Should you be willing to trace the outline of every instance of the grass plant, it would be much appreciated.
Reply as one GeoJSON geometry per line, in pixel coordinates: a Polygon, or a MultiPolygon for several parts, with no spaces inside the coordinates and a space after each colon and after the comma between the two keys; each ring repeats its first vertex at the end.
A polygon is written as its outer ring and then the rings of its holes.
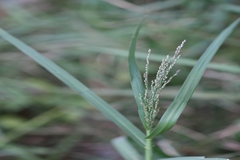
{"type": "MultiPolygon", "coordinates": [[[[106,152],[109,148],[101,144],[105,143],[109,146],[108,140],[116,137],[111,142],[114,147],[124,159],[131,160],[151,159],[158,160],[180,160],[184,159],[191,160],[207,159],[203,157],[179,157],[183,155],[205,155],[209,157],[222,157],[224,160],[229,157],[233,160],[238,160],[239,154],[238,148],[230,147],[239,142],[238,132],[239,94],[239,78],[240,68],[238,64],[239,36],[240,32],[236,29],[231,37],[227,38],[237,25],[239,19],[223,31],[223,29],[239,16],[239,2],[215,1],[198,1],[172,0],[160,2],[152,1],[145,5],[129,2],[121,4],[121,0],[114,3],[110,1],[88,0],[59,2],[51,1],[30,2],[27,6],[21,5],[22,2],[10,3],[0,2],[0,16],[1,34],[7,41],[0,38],[0,128],[0,159],[9,158],[19,160],[64,159],[107,159],[106,152]],[[173,55],[175,47],[184,39],[188,39],[183,48],[181,59],[177,59],[176,70],[181,69],[177,76],[172,79],[170,85],[162,90],[159,98],[151,95],[151,79],[155,79],[158,67],[168,54],[173,55]],[[150,14],[139,35],[141,24],[135,30],[129,51],[128,48],[131,35],[138,22],[146,13],[150,14]],[[88,147],[85,142],[90,143],[98,153],[84,152],[88,147]],[[22,56],[8,41],[37,62],[32,61],[28,56],[22,56]],[[146,57],[148,57],[148,75],[142,76],[146,72],[145,63],[146,57]],[[212,57],[222,44],[221,48],[211,63],[212,57]],[[147,48],[152,48],[151,56],[147,56],[147,48]],[[127,57],[129,57],[129,75],[127,71],[127,57]],[[149,97],[156,97],[154,104],[149,97]],[[181,114],[181,118],[176,126],[175,123],[181,114]],[[98,128],[104,128],[103,132],[98,132],[98,128]],[[129,82],[130,76],[133,91],[131,89],[129,82]],[[139,117],[135,114],[138,107],[139,117]],[[221,137],[226,131],[228,136],[221,137]],[[105,119],[103,115],[107,117],[112,123],[105,119]],[[215,36],[222,31],[216,39],[215,36]],[[158,109],[161,113],[157,115],[158,109]]],[[[171,71],[168,77],[175,76],[171,71]]]]}
{"type": "MultiPolygon", "coordinates": [[[[142,80],[142,79],[135,60],[135,47],[140,28],[142,24],[138,26],[134,34],[129,52],[129,67],[131,78],[131,83],[135,98],[139,108],[139,115],[146,130],[146,134],[145,135],[127,119],[124,116],[114,109],[107,103],[66,71],[30,47],[1,29],[0,30],[0,35],[5,39],[14,45],[24,53],[29,56],[67,85],[72,89],[79,93],[80,95],[95,107],[124,131],[137,143],[142,147],[145,148],[145,160],[153,160],[152,151],[152,139],[156,136],[165,132],[172,128],[181,114],[187,103],[191,97],[201,78],[208,64],[221,45],[239,23],[240,19],[238,19],[224,30],[212,43],[204,53],[194,67],[185,81],[176,97],[162,117],[157,126],[153,129],[154,120],[159,110],[158,105],[160,91],[162,90],[178,72],[173,75],[172,77],[168,78],[168,74],[171,69],[179,58],[179,53],[185,41],[178,47],[174,55],[170,60],[168,56],[163,60],[156,75],[156,79],[152,81],[150,95],[148,89],[148,71],[150,51],[148,52],[146,68],[144,76],[144,86],[142,80]]],[[[190,157],[186,159],[194,160],[201,159],[202,157],[190,157]]],[[[184,159],[182,158],[174,158],[177,160],[184,159]]],[[[6,142],[1,145],[2,147],[6,142]]]]}
{"type": "Polygon", "coordinates": [[[159,134],[161,134],[167,131],[173,127],[192,95],[198,84],[208,64],[221,45],[237,25],[239,23],[240,19],[238,19],[223,31],[221,33],[212,43],[204,53],[193,68],[181,88],[174,100],[162,117],[159,122],[157,126],[153,129],[154,120],[159,110],[158,104],[160,91],[164,88],[167,83],[169,83],[173,76],[175,76],[178,72],[168,79],[168,74],[170,70],[179,58],[180,56],[178,55],[185,41],[178,47],[173,57],[168,61],[168,55],[166,59],[163,59],[156,76],[156,79],[152,81],[150,90],[151,96],[148,96],[148,70],[150,51],[150,49],[148,53],[147,58],[146,70],[144,74],[144,85],[142,83],[142,79],[136,63],[134,55],[135,53],[136,39],[140,30],[141,24],[137,28],[133,36],[132,42],[129,53],[129,67],[131,78],[131,82],[136,101],[138,105],[139,115],[146,130],[146,136],[145,159],[148,160],[152,160],[152,139],[159,134]],[[145,86],[145,90],[144,91],[143,86],[145,86]]]}

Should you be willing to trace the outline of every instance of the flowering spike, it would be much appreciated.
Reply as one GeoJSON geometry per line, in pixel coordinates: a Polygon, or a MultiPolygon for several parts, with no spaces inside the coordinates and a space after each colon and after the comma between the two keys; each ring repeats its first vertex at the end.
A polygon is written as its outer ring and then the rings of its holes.
{"type": "Polygon", "coordinates": [[[175,53],[172,58],[169,59],[169,55],[167,55],[165,59],[163,59],[161,64],[157,72],[155,80],[151,80],[151,91],[148,91],[148,79],[149,63],[149,59],[151,51],[151,49],[148,50],[148,54],[146,59],[146,63],[145,72],[143,76],[144,77],[145,91],[144,97],[141,96],[143,95],[139,95],[139,96],[141,103],[144,107],[145,120],[146,120],[148,130],[153,128],[154,120],[157,115],[159,111],[158,103],[161,90],[171,81],[173,77],[174,77],[178,74],[180,70],[179,70],[173,75],[169,78],[168,79],[168,74],[175,64],[180,57],[179,53],[181,49],[186,41],[185,39],[176,49],[175,53]]]}

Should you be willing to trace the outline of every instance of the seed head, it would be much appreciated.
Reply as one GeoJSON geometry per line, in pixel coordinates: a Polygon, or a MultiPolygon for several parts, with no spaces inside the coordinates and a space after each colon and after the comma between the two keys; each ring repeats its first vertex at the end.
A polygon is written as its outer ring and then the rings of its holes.
{"type": "Polygon", "coordinates": [[[172,58],[171,57],[170,59],[168,54],[164,60],[163,58],[161,65],[160,65],[156,75],[155,79],[151,81],[151,87],[149,92],[148,85],[148,79],[149,63],[149,59],[151,51],[151,49],[148,50],[148,52],[146,60],[145,72],[143,76],[144,77],[144,81],[145,89],[144,97],[142,97],[142,95],[139,96],[142,106],[143,104],[145,117],[148,129],[152,129],[153,127],[154,120],[157,115],[159,111],[158,103],[161,90],[172,80],[172,78],[176,76],[179,72],[179,70],[174,74],[170,77],[168,79],[168,74],[175,64],[180,57],[179,53],[181,49],[186,41],[185,39],[177,48],[172,58]]]}

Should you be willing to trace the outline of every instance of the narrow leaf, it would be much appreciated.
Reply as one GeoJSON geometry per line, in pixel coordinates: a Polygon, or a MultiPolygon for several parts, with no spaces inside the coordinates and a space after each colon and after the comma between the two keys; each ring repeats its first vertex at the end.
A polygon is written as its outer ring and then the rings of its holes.
{"type": "Polygon", "coordinates": [[[146,128],[146,124],[143,107],[140,101],[140,100],[139,96],[144,94],[144,89],[141,76],[142,77],[135,60],[135,53],[136,43],[139,31],[142,25],[143,20],[141,22],[137,27],[133,35],[129,51],[128,64],[129,62],[129,69],[131,80],[131,84],[134,96],[135,99],[138,106],[138,110],[139,116],[141,120],[144,127],[146,128]]]}
{"type": "Polygon", "coordinates": [[[144,147],[145,143],[144,134],[135,126],[127,119],[121,114],[113,108],[107,103],[93,92],[89,89],[83,84],[63,69],[50,60],[43,56],[35,50],[16,38],[12,36],[5,31],[1,29],[0,30],[0,34],[3,38],[11,43],[20,50],[27,55],[33,59],[42,66],[67,85],[78,93],[86,100],[94,106],[103,114],[117,125],[142,147],[144,147]]]}
{"type": "Polygon", "coordinates": [[[114,147],[125,160],[143,160],[143,158],[138,152],[131,144],[127,139],[126,137],[117,137],[119,138],[114,138],[111,142],[114,147]]]}
{"type": "Polygon", "coordinates": [[[217,51],[228,36],[229,36],[239,23],[240,19],[235,20],[231,25],[221,32],[219,36],[214,40],[201,57],[191,71],[181,88],[179,92],[172,103],[162,117],[158,124],[152,132],[147,138],[152,138],[159,134],[163,133],[167,131],[173,127],[192,95],[198,84],[208,64],[217,51]]]}
{"type": "Polygon", "coordinates": [[[205,158],[202,156],[191,156],[187,157],[180,157],[168,158],[158,159],[161,160],[202,160],[205,158]]]}
{"type": "Polygon", "coordinates": [[[177,157],[175,158],[170,158],[158,159],[161,160],[228,160],[230,159],[220,158],[211,158],[197,157],[177,157]]]}

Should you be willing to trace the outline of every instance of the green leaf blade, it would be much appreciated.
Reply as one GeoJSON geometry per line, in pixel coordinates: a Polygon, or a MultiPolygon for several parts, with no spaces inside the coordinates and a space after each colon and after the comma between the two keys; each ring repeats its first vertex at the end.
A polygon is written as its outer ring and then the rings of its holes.
{"type": "Polygon", "coordinates": [[[114,147],[122,157],[126,160],[143,160],[143,158],[134,147],[127,139],[127,138],[122,136],[120,137],[114,138],[111,142],[114,147]]]}
{"type": "Polygon", "coordinates": [[[172,128],[181,114],[196,88],[208,64],[217,51],[225,40],[232,32],[236,27],[240,21],[240,17],[219,34],[219,35],[211,44],[203,54],[191,71],[181,88],[174,100],[169,107],[160,120],[158,124],[152,132],[147,138],[152,138],[159,134],[161,134],[172,128]]]}
{"type": "Polygon", "coordinates": [[[190,156],[188,157],[178,157],[170,158],[158,159],[161,160],[201,160],[205,158],[202,156],[190,156]]]}
{"type": "Polygon", "coordinates": [[[158,159],[161,160],[228,160],[230,159],[220,158],[212,158],[198,157],[176,157],[174,158],[170,158],[158,159]]]}
{"type": "Polygon", "coordinates": [[[35,50],[16,38],[12,36],[2,29],[0,27],[0,35],[6,40],[12,44],[24,53],[30,57],[42,66],[51,73],[68,86],[72,89],[76,91],[78,93],[86,100],[94,106],[103,114],[112,121],[131,137],[137,143],[144,148],[145,144],[145,140],[144,135],[140,130],[121,114],[113,108],[107,103],[93,92],[89,89],[83,84],[63,69],[50,60],[43,56],[35,50]]]}
{"type": "Polygon", "coordinates": [[[138,110],[139,116],[141,120],[144,127],[146,128],[146,124],[144,112],[142,104],[141,104],[139,96],[144,94],[144,89],[142,81],[142,77],[137,65],[135,58],[135,53],[136,43],[140,28],[141,28],[143,19],[137,27],[132,37],[131,45],[130,45],[128,61],[129,65],[129,71],[131,79],[131,84],[134,96],[135,99],[138,106],[138,110]]]}

